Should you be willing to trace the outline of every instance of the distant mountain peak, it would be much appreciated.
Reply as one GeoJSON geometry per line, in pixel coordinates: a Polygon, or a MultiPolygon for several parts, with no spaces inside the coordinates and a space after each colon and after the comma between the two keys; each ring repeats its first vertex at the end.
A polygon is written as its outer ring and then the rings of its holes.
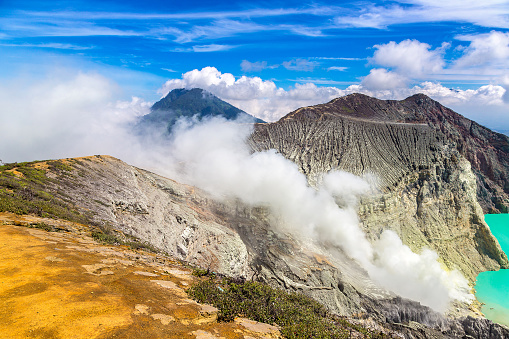
{"type": "Polygon", "coordinates": [[[151,110],[153,111],[158,110],[162,110],[175,109],[175,103],[182,99],[181,98],[188,100],[191,99],[200,100],[204,98],[208,94],[213,97],[215,97],[211,93],[199,88],[185,89],[187,88],[178,88],[180,89],[175,89],[171,91],[152,106],[151,110]]]}
{"type": "Polygon", "coordinates": [[[138,125],[139,129],[159,127],[163,127],[170,130],[177,120],[183,117],[188,118],[196,117],[200,120],[206,117],[222,117],[229,120],[241,119],[258,123],[263,123],[264,121],[256,118],[226,102],[220,99],[211,93],[200,88],[194,88],[190,89],[180,88],[171,91],[151,107],[151,112],[143,117],[138,125]]]}

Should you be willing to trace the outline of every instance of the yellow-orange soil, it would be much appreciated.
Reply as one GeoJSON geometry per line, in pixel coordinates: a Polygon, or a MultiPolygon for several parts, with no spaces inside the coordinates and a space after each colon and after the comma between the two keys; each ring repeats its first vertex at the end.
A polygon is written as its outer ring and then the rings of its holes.
{"type": "Polygon", "coordinates": [[[217,309],[207,305],[202,305],[188,299],[185,291],[194,281],[191,270],[163,256],[139,251],[132,251],[125,247],[101,245],[89,237],[87,226],[29,216],[18,216],[8,213],[0,213],[0,252],[2,256],[0,263],[0,332],[2,338],[207,338],[281,338],[277,328],[264,324],[255,324],[242,318],[230,323],[217,323],[217,309]],[[64,228],[66,232],[47,232],[43,230],[18,226],[41,222],[64,228]]]}

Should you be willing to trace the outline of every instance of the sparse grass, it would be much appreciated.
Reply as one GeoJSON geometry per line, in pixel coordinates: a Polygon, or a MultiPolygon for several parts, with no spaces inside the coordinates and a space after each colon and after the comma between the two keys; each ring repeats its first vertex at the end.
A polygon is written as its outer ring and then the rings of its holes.
{"type": "Polygon", "coordinates": [[[55,160],[51,161],[48,161],[46,162],[51,170],[57,170],[63,172],[72,172],[73,168],[69,165],[60,160],[55,160]]]}
{"type": "Polygon", "coordinates": [[[197,268],[193,268],[193,270],[192,275],[197,277],[201,277],[206,276],[210,274],[210,270],[208,269],[197,268]]]}
{"type": "Polygon", "coordinates": [[[97,231],[92,232],[92,238],[96,241],[104,244],[117,245],[123,245],[133,250],[146,250],[155,253],[157,253],[161,251],[150,244],[142,241],[134,237],[128,236],[121,234],[116,235],[108,228],[104,228],[103,230],[97,231]]]}
{"type": "Polygon", "coordinates": [[[31,228],[35,228],[40,229],[45,231],[50,232],[56,231],[56,229],[52,226],[42,222],[38,222],[40,223],[31,223],[26,225],[26,227],[31,228]]]}
{"type": "Polygon", "coordinates": [[[136,238],[131,238],[131,240],[124,241],[124,245],[128,246],[130,249],[137,250],[143,250],[148,251],[153,253],[157,253],[161,252],[161,251],[149,243],[148,243],[136,238]]]}
{"type": "MultiPolygon", "coordinates": [[[[6,164],[0,167],[0,212],[11,212],[19,215],[24,214],[30,214],[43,217],[58,218],[80,223],[91,223],[91,218],[78,210],[72,203],[66,201],[56,192],[52,192],[49,188],[54,180],[46,176],[46,170],[34,167],[35,162],[6,164]],[[8,171],[15,170],[23,175],[19,177],[8,171]]],[[[60,161],[49,161],[51,168],[58,173],[65,171],[66,174],[72,168],[60,161]]]]}
{"type": "Polygon", "coordinates": [[[360,326],[352,324],[343,318],[330,315],[322,305],[309,297],[296,293],[289,293],[271,287],[263,283],[250,281],[244,282],[225,278],[221,281],[210,279],[203,280],[192,286],[187,293],[198,302],[212,304],[220,310],[218,317],[219,321],[232,321],[234,317],[241,316],[262,322],[279,325],[285,338],[291,339],[306,338],[351,338],[352,331],[366,338],[389,338],[381,333],[373,333],[360,326]]]}
{"type": "Polygon", "coordinates": [[[123,244],[123,241],[114,235],[108,234],[102,232],[94,231],[91,235],[94,240],[101,243],[105,244],[118,245],[123,244]]]}

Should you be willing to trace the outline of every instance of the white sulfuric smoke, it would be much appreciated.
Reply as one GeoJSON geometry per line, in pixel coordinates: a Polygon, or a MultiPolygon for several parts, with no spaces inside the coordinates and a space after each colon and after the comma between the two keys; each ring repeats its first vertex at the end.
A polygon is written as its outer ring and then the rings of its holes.
{"type": "Polygon", "coordinates": [[[446,272],[437,261],[438,255],[433,251],[425,250],[420,254],[413,253],[410,248],[402,243],[397,234],[391,231],[385,231],[374,245],[369,243],[360,227],[356,210],[359,197],[370,190],[370,186],[365,180],[350,173],[335,171],[324,174],[320,186],[316,189],[309,186],[305,176],[294,163],[288,160],[274,150],[252,153],[246,142],[252,130],[252,125],[229,122],[219,119],[214,119],[193,125],[182,121],[173,132],[170,148],[169,174],[185,182],[199,187],[218,197],[237,197],[247,204],[269,206],[272,212],[284,221],[285,227],[298,235],[341,248],[367,270],[372,279],[384,287],[402,296],[419,302],[441,312],[445,311],[451,300],[470,301],[474,298],[465,278],[457,271],[446,272]]]}
{"type": "Polygon", "coordinates": [[[182,122],[176,130],[170,143],[160,137],[160,130],[148,134],[142,142],[128,129],[138,117],[149,112],[150,103],[135,98],[130,102],[113,101],[116,86],[107,79],[96,74],[79,74],[61,79],[52,77],[41,82],[14,84],[8,83],[0,87],[0,126],[6,126],[0,136],[0,159],[7,162],[70,157],[97,154],[109,154],[135,165],[200,187],[218,196],[234,196],[251,205],[269,205],[273,212],[295,233],[320,242],[340,247],[351,257],[359,262],[378,283],[405,297],[419,301],[438,310],[445,310],[450,299],[473,300],[465,279],[457,272],[446,272],[439,266],[435,252],[425,251],[419,255],[411,252],[394,233],[386,230],[376,244],[371,245],[358,225],[356,207],[359,197],[369,191],[369,185],[362,179],[346,172],[333,172],[325,174],[318,189],[309,187],[305,176],[300,172],[295,164],[273,151],[251,153],[246,141],[252,130],[252,124],[228,123],[218,119],[198,124],[182,122]]]}

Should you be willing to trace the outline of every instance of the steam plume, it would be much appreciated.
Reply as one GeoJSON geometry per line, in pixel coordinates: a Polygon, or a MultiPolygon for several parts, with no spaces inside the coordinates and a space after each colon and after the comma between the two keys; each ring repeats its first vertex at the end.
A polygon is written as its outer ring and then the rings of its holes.
{"type": "Polygon", "coordinates": [[[423,251],[420,255],[412,252],[393,231],[385,231],[374,245],[369,243],[360,227],[356,211],[359,196],[369,191],[370,185],[361,178],[345,172],[333,171],[324,175],[318,190],[309,186],[305,177],[295,164],[273,150],[251,153],[246,141],[252,131],[252,125],[227,122],[220,119],[212,119],[207,122],[191,125],[182,121],[172,136],[169,173],[173,177],[206,190],[217,197],[235,197],[250,205],[266,205],[284,221],[286,229],[290,228],[295,234],[312,238],[322,243],[340,247],[363,267],[376,282],[400,295],[420,302],[438,311],[445,311],[451,299],[470,302],[473,298],[467,282],[458,271],[446,272],[437,261],[438,255],[430,250],[423,251]]]}
{"type": "Polygon", "coordinates": [[[310,188],[295,164],[273,151],[252,153],[245,142],[252,131],[252,126],[245,123],[229,123],[216,119],[203,123],[181,122],[169,142],[158,137],[156,132],[143,141],[137,140],[129,131],[129,125],[139,116],[148,112],[150,104],[139,99],[113,104],[115,87],[109,80],[96,74],[79,74],[60,81],[48,80],[21,88],[12,84],[0,86],[0,101],[2,109],[0,124],[5,127],[0,138],[0,159],[7,162],[101,154],[110,154],[130,163],[200,187],[219,197],[234,196],[248,204],[270,206],[272,211],[285,221],[285,225],[276,225],[326,244],[339,247],[364,267],[375,281],[401,295],[419,301],[438,310],[444,310],[450,299],[472,300],[466,280],[457,272],[446,272],[439,266],[435,252],[425,251],[419,255],[411,252],[392,231],[385,231],[378,242],[372,246],[359,227],[356,209],[358,198],[369,190],[369,185],[360,178],[344,172],[332,172],[324,175],[319,189],[310,188]]]}

